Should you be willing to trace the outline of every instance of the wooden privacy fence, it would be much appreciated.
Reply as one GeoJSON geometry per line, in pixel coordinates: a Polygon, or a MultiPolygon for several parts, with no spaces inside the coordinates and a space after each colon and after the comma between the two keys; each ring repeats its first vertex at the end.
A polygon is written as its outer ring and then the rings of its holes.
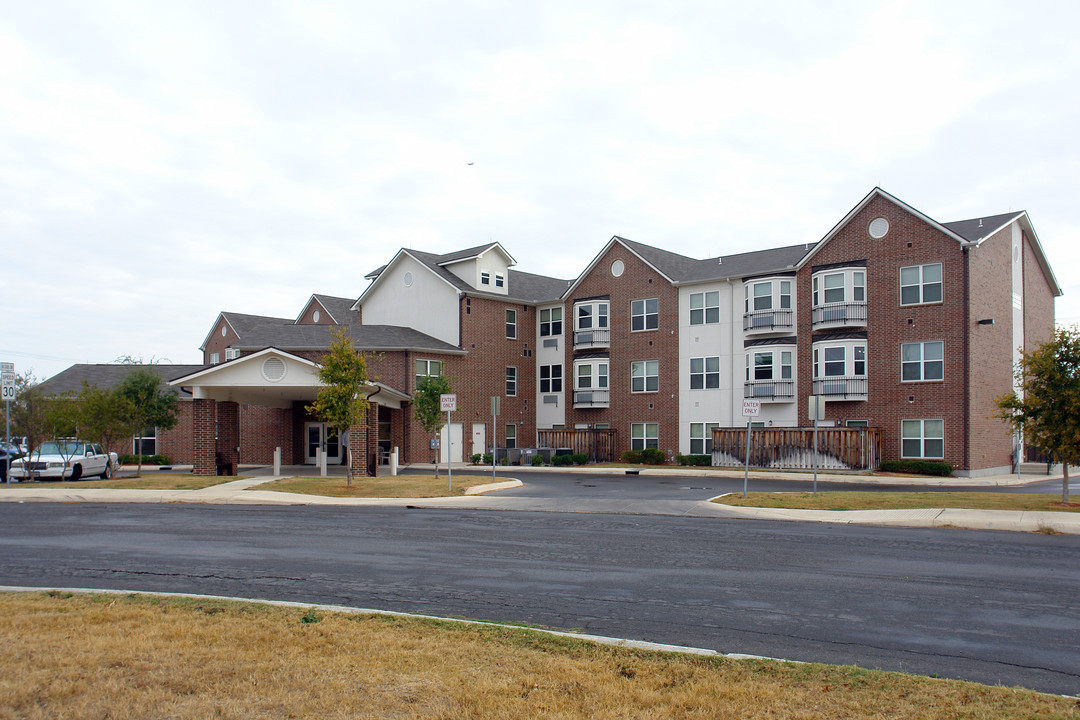
{"type": "MultiPolygon", "coordinates": [[[[762,468],[812,470],[814,461],[813,428],[754,428],[752,435],[750,466],[762,468]]],[[[818,428],[818,468],[825,469],[871,470],[878,467],[880,458],[879,445],[879,430],[875,428],[818,428]]],[[[713,430],[712,465],[722,467],[742,467],[746,461],[746,428],[718,428],[713,430]]]]}
{"type": "Polygon", "coordinates": [[[616,439],[617,431],[613,429],[539,429],[538,434],[539,448],[568,449],[575,454],[584,454],[588,456],[590,462],[611,462],[616,460],[616,439]]]}

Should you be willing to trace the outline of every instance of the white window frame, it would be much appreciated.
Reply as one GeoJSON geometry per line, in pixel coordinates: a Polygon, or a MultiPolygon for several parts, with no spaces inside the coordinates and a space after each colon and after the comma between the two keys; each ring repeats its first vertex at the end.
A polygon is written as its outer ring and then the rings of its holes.
{"type": "Polygon", "coordinates": [[[720,356],[715,356],[689,358],[689,390],[711,390],[720,388],[720,356]]]}
{"type": "Polygon", "coordinates": [[[506,423],[504,430],[504,442],[506,449],[513,449],[517,447],[516,443],[517,437],[517,425],[514,423],[506,423]]]}
{"type": "Polygon", "coordinates": [[[225,353],[225,360],[227,361],[235,359],[241,357],[240,350],[230,348],[226,348],[225,353]]]}
{"type": "Polygon", "coordinates": [[[490,284],[490,271],[481,269],[480,274],[480,284],[485,286],[490,284]]]}
{"type": "Polygon", "coordinates": [[[659,391],[659,364],[658,360],[649,360],[645,361],[631,361],[631,393],[651,393],[659,391]]]}
{"type": "Polygon", "coordinates": [[[574,391],[608,391],[610,382],[609,376],[610,368],[608,359],[601,360],[589,360],[574,362],[574,391]],[[580,383],[584,378],[588,378],[589,384],[586,388],[580,383]],[[580,370],[585,367],[590,367],[589,373],[583,375],[580,370]]]}
{"type": "Polygon", "coordinates": [[[938,340],[907,343],[901,343],[901,382],[907,383],[920,382],[942,382],[944,378],[945,360],[944,341],[938,340]],[[927,377],[927,369],[940,366],[940,372],[938,377],[927,377]],[[918,368],[918,377],[906,377],[907,368],[918,368]],[[927,359],[928,345],[932,353],[940,356],[927,359]],[[917,353],[917,357],[911,356],[917,353]]]}
{"type": "Polygon", "coordinates": [[[501,288],[505,286],[505,277],[501,274],[495,273],[495,287],[501,288]]]}
{"type": "Polygon", "coordinates": [[[506,337],[508,339],[517,339],[517,310],[507,308],[505,311],[506,323],[505,321],[506,337]]]}
{"type": "Polygon", "coordinates": [[[906,459],[916,459],[939,460],[944,459],[945,441],[944,418],[931,418],[929,419],[901,419],[901,458],[906,459]],[[940,453],[928,452],[927,443],[940,443],[940,453]],[[940,434],[927,435],[927,424],[933,424],[933,431],[940,430],[940,434]],[[918,449],[917,454],[909,453],[910,443],[918,443],[918,449]]]}
{"type": "Polygon", "coordinates": [[[641,332],[658,330],[658,311],[659,303],[658,298],[648,298],[631,301],[631,332],[641,332]]]}
{"type": "Polygon", "coordinates": [[[209,354],[209,364],[215,365],[220,363],[220,354],[215,352],[209,354]]]}
{"type": "Polygon", "coordinates": [[[557,393],[562,392],[562,387],[563,377],[561,364],[554,364],[550,365],[540,365],[539,370],[538,387],[541,394],[557,393]]]}
{"type": "Polygon", "coordinates": [[[866,303],[866,268],[861,266],[855,267],[844,267],[818,271],[812,275],[811,298],[813,308],[849,303],[866,303]],[[842,284],[838,287],[826,288],[826,278],[834,278],[842,275],[842,284]],[[840,291],[840,299],[826,299],[826,293],[840,291]]]}
{"type": "Polygon", "coordinates": [[[705,291],[696,293],[689,293],[689,325],[717,324],[720,322],[720,291],[705,291]]]}
{"type": "Polygon", "coordinates": [[[505,374],[505,389],[507,397],[515,397],[517,388],[517,366],[507,366],[505,374]]]}
{"type": "Polygon", "coordinates": [[[415,368],[415,380],[417,388],[424,377],[441,377],[443,368],[443,362],[439,360],[421,359],[416,359],[414,364],[415,368]]]}
{"type": "Polygon", "coordinates": [[[702,422],[690,422],[690,428],[689,455],[711,455],[713,447],[712,430],[721,427],[720,423],[702,422]]]}
{"type": "Polygon", "coordinates": [[[631,423],[631,450],[641,450],[651,448],[659,449],[659,423],[651,422],[643,422],[639,423],[631,423]]]}
{"type": "Polygon", "coordinates": [[[540,316],[539,323],[539,335],[542,337],[557,336],[562,336],[562,316],[563,308],[559,307],[553,308],[544,308],[539,311],[540,316]]]}
{"type": "Polygon", "coordinates": [[[141,433],[133,436],[132,441],[132,454],[135,455],[141,454],[145,456],[152,456],[156,454],[156,427],[149,427],[143,429],[141,433]],[[150,442],[151,446],[152,452],[140,452],[144,442],[150,442]]]}
{"type": "Polygon", "coordinates": [[[610,303],[606,300],[601,301],[587,301],[574,304],[574,327],[576,331],[605,330],[609,328],[609,317],[610,303]],[[586,307],[590,309],[584,316],[580,311],[586,307]],[[583,326],[582,321],[588,319],[588,326],[583,326]]]}
{"type": "Polygon", "coordinates": [[[900,293],[900,306],[911,306],[927,304],[935,304],[943,302],[944,293],[943,272],[943,264],[939,262],[920,265],[901,267],[899,271],[900,293]],[[918,300],[904,302],[904,288],[917,288],[918,300]],[[927,269],[936,268],[937,280],[926,281],[927,269]],[[915,282],[909,281],[905,283],[905,270],[910,277],[912,271],[917,271],[918,276],[915,282]],[[926,299],[928,289],[937,286],[937,298],[926,299]]]}
{"type": "Polygon", "coordinates": [[[867,344],[865,340],[857,340],[815,343],[812,349],[812,380],[822,380],[830,378],[867,378],[866,351],[867,344]],[[825,364],[834,364],[839,361],[835,359],[826,359],[826,350],[842,348],[844,352],[844,374],[826,374],[825,364]]]}

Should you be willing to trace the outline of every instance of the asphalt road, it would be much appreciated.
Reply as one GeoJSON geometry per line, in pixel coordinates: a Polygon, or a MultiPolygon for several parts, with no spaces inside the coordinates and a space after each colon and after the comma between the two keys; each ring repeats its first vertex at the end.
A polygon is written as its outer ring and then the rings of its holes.
{"type": "Polygon", "coordinates": [[[528,623],[716,650],[932,674],[1071,694],[1080,693],[1080,591],[1080,537],[944,530],[920,530],[678,517],[366,508],[0,503],[0,584],[172,591],[340,604],[358,607],[528,623]]]}

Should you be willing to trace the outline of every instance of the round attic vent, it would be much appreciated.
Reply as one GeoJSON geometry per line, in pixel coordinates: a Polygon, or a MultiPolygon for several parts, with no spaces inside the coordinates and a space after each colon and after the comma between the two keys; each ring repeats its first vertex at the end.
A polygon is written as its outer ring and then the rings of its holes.
{"type": "Polygon", "coordinates": [[[319,321],[321,316],[319,310],[314,310],[312,317],[313,321],[313,322],[318,323],[319,321]]]}
{"type": "Polygon", "coordinates": [[[281,380],[285,377],[287,368],[283,360],[277,357],[270,357],[265,360],[262,365],[262,374],[265,379],[270,382],[277,382],[281,380]]]}
{"type": "Polygon", "coordinates": [[[413,275],[410,271],[406,271],[403,276],[403,282],[406,287],[411,287],[413,283],[413,275]]]}
{"type": "Polygon", "coordinates": [[[623,274],[625,270],[625,266],[622,260],[615,260],[611,266],[611,274],[615,277],[619,277],[623,274]]]}
{"type": "Polygon", "coordinates": [[[889,229],[889,224],[888,220],[882,217],[879,217],[870,222],[868,229],[870,236],[876,239],[883,238],[887,233],[889,229]]]}

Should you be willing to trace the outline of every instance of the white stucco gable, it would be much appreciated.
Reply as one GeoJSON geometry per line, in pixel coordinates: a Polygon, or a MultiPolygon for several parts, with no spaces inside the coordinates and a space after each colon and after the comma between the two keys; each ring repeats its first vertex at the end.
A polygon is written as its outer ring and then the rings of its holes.
{"type": "Polygon", "coordinates": [[[404,249],[382,270],[353,307],[361,310],[362,323],[366,325],[387,325],[408,327],[455,346],[460,344],[458,296],[460,291],[404,249]]]}

